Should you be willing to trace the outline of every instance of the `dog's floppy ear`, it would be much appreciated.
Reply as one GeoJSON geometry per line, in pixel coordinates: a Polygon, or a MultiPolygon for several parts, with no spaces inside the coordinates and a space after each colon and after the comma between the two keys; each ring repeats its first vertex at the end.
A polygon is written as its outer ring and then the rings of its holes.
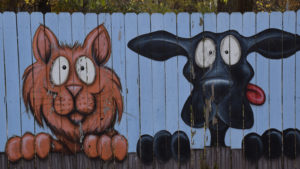
{"type": "Polygon", "coordinates": [[[248,43],[248,53],[255,52],[257,52],[267,58],[274,59],[286,58],[292,55],[300,49],[300,40],[299,36],[294,34],[290,33],[277,29],[268,29],[266,30],[261,32],[254,36],[250,37],[247,39],[248,43]]]}
{"type": "Polygon", "coordinates": [[[137,53],[154,60],[161,61],[167,60],[168,59],[174,56],[181,55],[187,56],[188,55],[187,48],[188,43],[186,43],[186,39],[180,38],[168,32],[164,31],[158,31],[146,34],[137,37],[128,42],[128,46],[129,48],[137,53]]]}

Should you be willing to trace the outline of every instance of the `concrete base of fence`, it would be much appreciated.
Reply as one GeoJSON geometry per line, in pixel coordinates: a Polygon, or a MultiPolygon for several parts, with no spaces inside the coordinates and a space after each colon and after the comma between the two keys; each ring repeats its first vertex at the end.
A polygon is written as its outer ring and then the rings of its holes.
{"type": "Polygon", "coordinates": [[[4,153],[0,153],[0,168],[3,169],[69,169],[117,169],[121,168],[124,169],[160,169],[164,168],[171,169],[175,168],[186,169],[248,169],[300,169],[300,156],[296,159],[292,160],[287,158],[283,156],[280,158],[271,160],[263,157],[257,162],[250,162],[244,158],[242,150],[238,149],[222,148],[208,148],[204,150],[203,149],[191,150],[191,159],[186,164],[181,164],[177,162],[172,159],[165,163],[161,163],[155,160],[151,165],[146,165],[142,164],[135,153],[129,153],[126,159],[122,162],[113,161],[107,162],[97,159],[89,159],[82,153],[75,155],[64,155],[57,153],[51,153],[48,158],[42,160],[38,158],[34,160],[29,161],[21,160],[16,163],[9,163],[4,153]]]}

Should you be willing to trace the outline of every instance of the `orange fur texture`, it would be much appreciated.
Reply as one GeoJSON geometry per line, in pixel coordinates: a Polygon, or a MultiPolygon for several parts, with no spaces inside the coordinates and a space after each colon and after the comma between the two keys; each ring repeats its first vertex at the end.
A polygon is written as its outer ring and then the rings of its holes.
{"type": "MultiPolygon", "coordinates": [[[[122,117],[123,107],[123,103],[121,93],[121,83],[114,71],[103,65],[110,59],[111,48],[110,37],[104,26],[100,25],[89,33],[84,41],[83,45],[75,44],[72,46],[64,45],[60,45],[56,37],[53,32],[42,24],[36,31],[33,41],[33,50],[36,61],[25,70],[23,77],[24,81],[23,86],[23,97],[26,107],[30,109],[36,120],[40,126],[47,125],[51,130],[58,140],[51,139],[53,144],[55,143],[69,152],[75,153],[83,150],[83,142],[89,143],[89,140],[85,141],[85,138],[90,135],[96,136],[99,143],[100,136],[105,135],[111,138],[117,136],[119,142],[127,153],[127,141],[124,137],[119,135],[113,128],[116,121],[120,122],[122,117]]],[[[8,144],[6,150],[8,155],[10,150],[8,144]]],[[[123,155],[120,160],[124,159],[123,155]]],[[[84,150],[85,152],[90,150],[84,150]]]]}

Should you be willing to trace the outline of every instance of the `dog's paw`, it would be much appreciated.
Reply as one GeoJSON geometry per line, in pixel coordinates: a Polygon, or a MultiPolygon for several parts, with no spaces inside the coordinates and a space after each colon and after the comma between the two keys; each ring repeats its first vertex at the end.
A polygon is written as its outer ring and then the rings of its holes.
{"type": "Polygon", "coordinates": [[[144,164],[148,164],[152,163],[153,159],[153,137],[149,135],[141,135],[139,139],[137,144],[136,151],[139,158],[144,164]]]}
{"type": "Polygon", "coordinates": [[[182,131],[176,131],[172,136],[168,131],[164,130],[161,130],[155,134],[154,139],[152,136],[148,135],[142,135],[138,141],[137,146],[137,154],[141,161],[145,164],[149,164],[153,162],[154,156],[158,161],[162,162],[166,162],[172,157],[177,161],[183,163],[189,160],[190,156],[190,144],[189,139],[186,134],[182,131]]]}
{"type": "Polygon", "coordinates": [[[179,162],[184,163],[188,161],[190,157],[190,144],[188,136],[182,131],[177,131],[173,133],[171,141],[171,145],[172,157],[177,161],[181,161],[179,162]]]}
{"type": "Polygon", "coordinates": [[[251,161],[254,161],[259,160],[263,153],[263,143],[260,135],[259,135],[255,133],[248,133],[243,139],[242,143],[242,147],[244,150],[244,154],[247,159],[251,161]]]}
{"type": "Polygon", "coordinates": [[[171,140],[172,136],[169,131],[164,130],[160,130],[162,131],[157,132],[154,137],[153,147],[154,155],[158,160],[162,162],[166,162],[170,159],[172,155],[171,150],[171,140]]]}
{"type": "Polygon", "coordinates": [[[289,157],[290,158],[295,159],[298,155],[299,157],[300,151],[300,131],[296,129],[292,129],[290,128],[283,131],[283,148],[285,156],[289,157]]]}
{"type": "Polygon", "coordinates": [[[274,159],[280,157],[282,153],[282,135],[280,131],[276,129],[270,129],[268,130],[267,130],[263,133],[262,138],[264,148],[264,152],[263,150],[265,156],[270,159],[274,159]]]}

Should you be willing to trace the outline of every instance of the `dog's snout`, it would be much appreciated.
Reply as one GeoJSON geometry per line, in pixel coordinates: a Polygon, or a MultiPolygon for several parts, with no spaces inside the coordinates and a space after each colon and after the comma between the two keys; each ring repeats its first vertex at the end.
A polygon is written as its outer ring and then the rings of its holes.
{"type": "Polygon", "coordinates": [[[203,87],[203,92],[206,98],[211,98],[216,102],[218,103],[219,102],[228,94],[231,87],[232,87],[233,83],[231,80],[227,79],[215,78],[210,79],[204,80],[202,87],[203,87]]]}

